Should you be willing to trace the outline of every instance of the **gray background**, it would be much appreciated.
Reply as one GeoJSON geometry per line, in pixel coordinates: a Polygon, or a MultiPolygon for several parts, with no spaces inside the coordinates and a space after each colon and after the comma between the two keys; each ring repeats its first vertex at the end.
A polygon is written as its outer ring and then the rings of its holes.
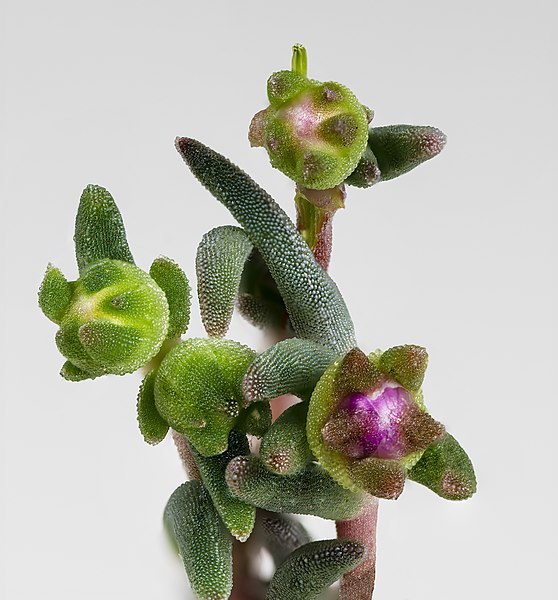
{"type": "MultiPolygon", "coordinates": [[[[170,440],[153,449],[144,444],[137,430],[134,405],[139,376],[70,384],[57,377],[62,361],[53,344],[55,328],[36,308],[36,292],[48,260],[75,278],[72,241],[73,218],[82,188],[91,181],[109,188],[120,205],[137,262],[146,268],[159,253],[178,259],[193,282],[195,248],[205,230],[233,220],[193,179],[172,146],[175,135],[199,137],[243,166],[292,214],[291,183],[269,167],[264,150],[249,149],[246,133],[251,116],[265,105],[265,81],[272,71],[289,67],[291,43],[302,42],[308,47],[310,76],[343,82],[376,111],[375,124],[405,123],[437,125],[449,135],[444,154],[400,179],[364,191],[351,189],[346,210],[336,217],[332,274],[347,299],[363,350],[414,342],[427,346],[431,362],[424,389],[429,408],[460,440],[476,464],[480,491],[470,502],[449,503],[411,482],[398,502],[381,502],[376,600],[500,598],[551,598],[555,565],[556,313],[556,197],[553,172],[556,162],[555,8],[550,0],[512,1],[223,2],[53,1],[2,2],[1,61],[2,334],[0,595],[7,600],[180,599],[187,597],[185,574],[166,546],[160,515],[168,496],[184,477],[170,440]]],[[[236,317],[230,335],[257,348],[262,344],[261,335],[236,317]]],[[[316,536],[333,536],[332,525],[314,518],[310,523],[316,536]]],[[[196,304],[189,336],[203,335],[196,304]]]]}

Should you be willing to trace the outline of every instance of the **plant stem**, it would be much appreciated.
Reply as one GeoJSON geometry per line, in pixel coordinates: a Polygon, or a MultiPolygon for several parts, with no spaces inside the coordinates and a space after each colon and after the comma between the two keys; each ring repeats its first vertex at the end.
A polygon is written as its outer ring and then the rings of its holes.
{"type": "Polygon", "coordinates": [[[350,539],[361,542],[367,548],[367,554],[363,562],[353,570],[343,576],[341,580],[339,596],[339,600],[371,600],[374,589],[376,565],[376,533],[378,508],[379,502],[377,498],[373,498],[360,515],[354,519],[346,521],[337,521],[336,526],[338,538],[350,539]]]}

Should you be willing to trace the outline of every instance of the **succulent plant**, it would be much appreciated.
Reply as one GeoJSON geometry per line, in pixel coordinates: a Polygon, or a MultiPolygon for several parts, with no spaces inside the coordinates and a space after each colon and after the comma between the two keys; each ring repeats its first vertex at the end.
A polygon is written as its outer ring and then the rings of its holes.
{"type": "Polygon", "coordinates": [[[296,45],[291,70],[272,73],[267,86],[270,106],[255,116],[248,132],[252,145],[265,147],[271,163],[295,182],[296,225],[263,188],[225,157],[192,138],[176,138],[176,148],[195,177],[237,219],[239,227],[219,226],[202,237],[196,257],[197,293],[207,337],[182,339],[190,320],[190,285],[178,264],[163,256],[155,260],[147,273],[134,264],[120,213],[109,193],[99,186],[87,186],[79,204],[74,237],[79,278],[71,282],[50,264],[39,292],[39,304],[45,315],[60,327],[55,341],[65,360],[61,376],[71,381],[144,371],[136,402],[139,431],[148,444],[158,444],[171,432],[190,478],[173,492],[164,511],[164,522],[182,558],[194,594],[201,600],[289,600],[323,598],[331,584],[341,577],[340,600],[370,600],[375,576],[375,532],[378,498],[396,499],[409,478],[447,499],[465,500],[477,490],[472,462],[456,440],[428,413],[421,389],[429,357],[419,345],[401,345],[366,355],[359,347],[347,305],[327,270],[332,243],[332,219],[344,203],[347,185],[365,187],[400,176],[441,151],[446,137],[436,128],[401,125],[369,128],[372,114],[345,85],[308,79],[306,50],[296,45]],[[276,342],[260,353],[226,337],[235,305],[248,320],[276,337],[276,342]],[[312,541],[294,514],[314,515],[337,522],[338,539],[312,541]],[[269,581],[246,567],[262,548],[268,548],[277,569],[269,581]],[[291,395],[291,407],[281,406],[279,398],[291,395]]]}

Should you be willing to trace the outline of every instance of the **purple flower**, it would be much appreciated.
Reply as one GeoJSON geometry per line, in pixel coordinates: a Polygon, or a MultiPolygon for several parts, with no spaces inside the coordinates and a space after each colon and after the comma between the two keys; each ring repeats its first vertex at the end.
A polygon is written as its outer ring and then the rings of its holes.
{"type": "Polygon", "coordinates": [[[394,381],[388,380],[370,391],[364,392],[353,392],[342,398],[335,412],[326,423],[322,430],[323,439],[331,447],[354,459],[360,459],[370,457],[400,460],[410,453],[423,447],[426,440],[430,441],[443,433],[443,428],[426,413],[421,411],[409,391],[394,381]]]}

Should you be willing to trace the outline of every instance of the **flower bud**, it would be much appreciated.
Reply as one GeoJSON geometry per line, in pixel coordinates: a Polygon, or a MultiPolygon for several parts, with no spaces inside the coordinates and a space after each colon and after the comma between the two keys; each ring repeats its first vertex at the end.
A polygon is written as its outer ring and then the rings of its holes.
{"type": "Polygon", "coordinates": [[[343,182],[355,169],[367,145],[369,111],[361,105],[353,93],[343,85],[333,82],[324,83],[308,79],[301,74],[290,71],[279,71],[270,76],[267,88],[270,107],[256,114],[250,126],[249,139],[252,145],[266,147],[272,166],[280,170],[297,183],[308,188],[317,189],[333,188],[343,182]]]}
{"type": "Polygon", "coordinates": [[[57,308],[55,316],[60,328],[56,336],[56,342],[60,351],[68,360],[61,372],[62,376],[73,381],[96,377],[106,374],[124,374],[133,372],[148,362],[159,350],[167,334],[169,315],[168,304],[164,293],[150,276],[131,263],[118,260],[106,259],[89,265],[82,270],[80,279],[68,285],[72,295],[61,302],[60,286],[51,285],[54,271],[49,268],[40,292],[40,303],[47,316],[53,316],[52,305],[57,308]]]}
{"type": "Polygon", "coordinates": [[[307,435],[311,450],[318,460],[341,485],[353,490],[363,490],[376,496],[386,498],[397,498],[403,489],[406,470],[416,463],[426,448],[444,433],[444,427],[425,412],[419,387],[413,384],[422,379],[425,366],[425,349],[413,346],[403,346],[391,349],[379,356],[366,357],[361,351],[355,348],[325,372],[315,389],[310,402],[307,424],[307,435]],[[405,376],[395,379],[401,371],[405,376]],[[424,360],[410,360],[419,356],[424,360]],[[410,381],[413,385],[403,385],[410,381]]]}

